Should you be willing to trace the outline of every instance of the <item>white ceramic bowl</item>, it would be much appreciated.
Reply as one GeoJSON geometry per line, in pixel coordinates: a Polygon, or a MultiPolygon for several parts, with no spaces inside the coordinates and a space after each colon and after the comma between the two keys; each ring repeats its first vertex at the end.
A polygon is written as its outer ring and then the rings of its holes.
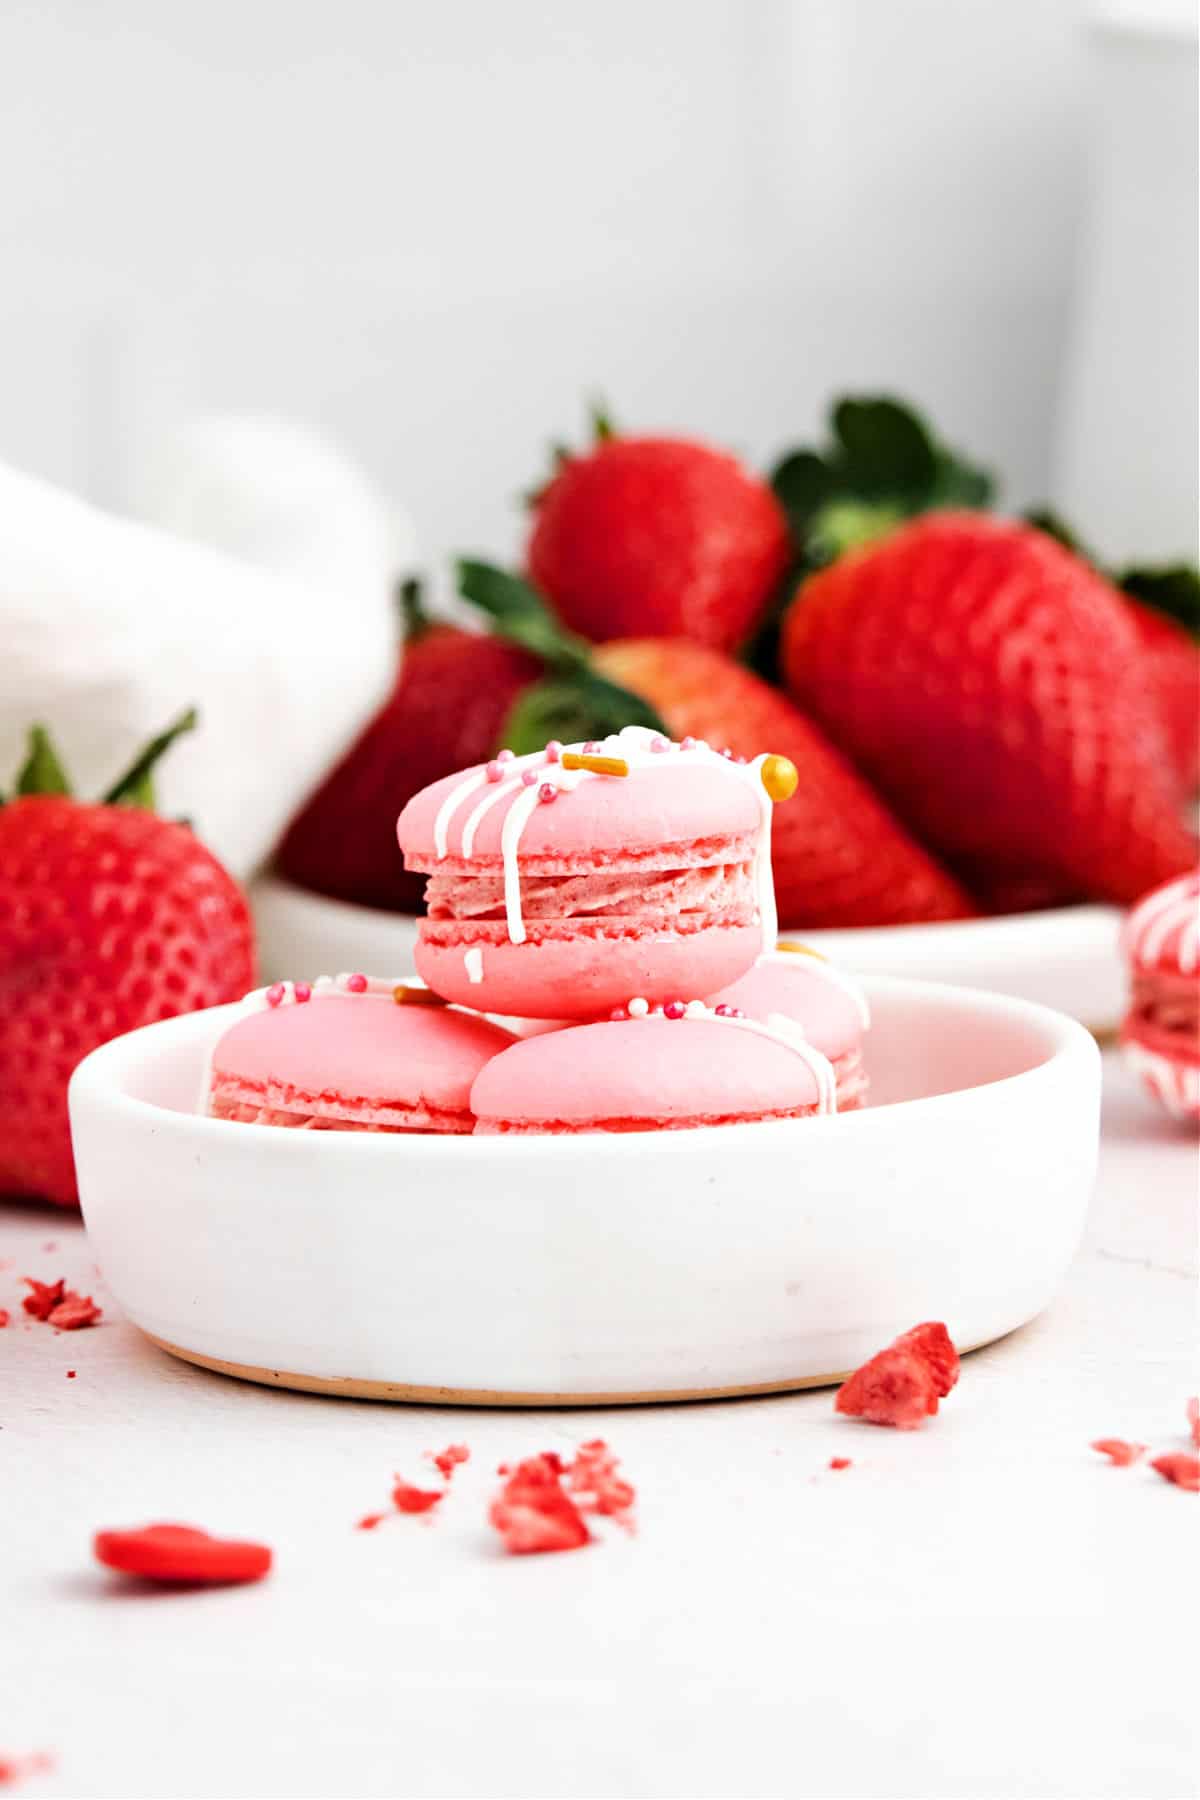
{"type": "Polygon", "coordinates": [[[876,1020],[867,1051],[875,1104],[846,1116],[654,1134],[532,1138],[314,1134],[212,1120],[191,1114],[209,1045],[231,1016],[228,1007],[144,1028],[96,1050],[76,1070],[70,1100],[83,1210],[103,1276],[125,1311],[150,1337],[188,1359],[253,1379],[341,1394],[474,1403],[558,1404],[769,1391],[832,1381],[919,1319],[943,1317],[963,1348],[1008,1333],[1047,1305],[1075,1252],[1092,1187],[1098,1135],[1099,1059],[1095,1043],[1077,1023],[1027,1002],[891,979],[868,984],[876,1020]]]}
{"type": "MultiPolygon", "coordinates": [[[[982,988],[1058,1008],[1103,1036],[1116,1030],[1125,1005],[1125,975],[1119,951],[1120,912],[1104,906],[1078,906],[1043,912],[937,924],[836,931],[783,930],[782,935],[806,941],[841,966],[863,976],[892,975],[982,988]]],[[[418,920],[327,899],[266,876],[252,890],[259,937],[263,980],[274,981],[354,968],[403,976],[411,971],[418,920]]]]}

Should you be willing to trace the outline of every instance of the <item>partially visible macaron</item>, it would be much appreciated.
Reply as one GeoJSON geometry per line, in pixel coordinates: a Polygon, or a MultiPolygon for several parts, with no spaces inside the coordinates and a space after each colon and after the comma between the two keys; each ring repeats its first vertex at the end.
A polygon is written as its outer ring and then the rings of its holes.
{"type": "Polygon", "coordinates": [[[655,1010],[640,996],[630,1003],[634,1016],[578,1026],[518,1042],[490,1062],[476,1079],[470,1099],[479,1134],[551,1134],[644,1132],[803,1118],[836,1110],[835,1080],[829,1063],[783,1018],[765,1024],[735,1015],[732,1007],[720,1014],[699,1001],[670,1003],[655,1010]]]}
{"type": "Polygon", "coordinates": [[[766,756],[744,764],[689,738],[678,744],[644,728],[630,727],[598,743],[551,745],[531,756],[506,756],[434,783],[406,804],[396,827],[407,867],[430,874],[415,956],[417,971],[432,989],[455,1002],[502,1015],[596,1020],[631,993],[657,1000],[712,990],[737,978],[776,937],[769,843],[773,797],[786,798],[795,788],[796,770],[785,758],[766,756]]]}
{"type": "Polygon", "coordinates": [[[333,983],[279,984],[248,997],[246,1013],[221,1036],[212,1053],[204,1110],[218,1119],[313,1130],[389,1132],[469,1133],[474,1125],[469,1103],[471,1085],[488,1061],[515,1041],[510,1033],[485,1019],[449,1008],[425,991],[353,975],[333,983]]]}
{"type": "Polygon", "coordinates": [[[782,940],[775,951],[763,954],[746,974],[708,998],[711,1005],[731,1005],[760,1021],[777,1014],[793,1021],[812,1045],[832,1063],[837,1084],[837,1106],[840,1113],[864,1106],[869,1084],[862,1057],[863,1038],[871,1022],[867,999],[858,983],[805,945],[782,940]]]}
{"type": "Polygon", "coordinates": [[[1139,903],[1127,920],[1123,940],[1130,975],[1131,1001],[1120,1035],[1127,1058],[1153,1096],[1176,1118],[1200,1120],[1200,875],[1200,870],[1159,887],[1139,903]]]}

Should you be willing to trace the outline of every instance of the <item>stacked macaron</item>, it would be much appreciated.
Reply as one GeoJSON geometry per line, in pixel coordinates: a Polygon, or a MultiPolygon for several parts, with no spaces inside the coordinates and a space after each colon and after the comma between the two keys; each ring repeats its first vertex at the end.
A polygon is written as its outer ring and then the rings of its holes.
{"type": "Polygon", "coordinates": [[[407,867],[427,874],[427,907],[414,956],[421,984],[378,982],[361,976],[263,990],[217,1045],[204,1105],[213,1115],[241,1122],[342,1130],[552,1133],[655,1130],[798,1118],[861,1106],[866,1088],[860,1055],[868,1009],[858,989],[817,957],[777,950],[770,844],[773,803],[790,798],[798,778],[791,762],[768,754],[746,762],[701,742],[630,727],[600,742],[560,745],[521,758],[508,753],[426,787],[405,806],[396,829],[407,867]],[[515,1037],[484,1014],[532,1022],[515,1037]]]}
{"type": "Polygon", "coordinates": [[[1149,1090],[1174,1117],[1200,1120],[1200,875],[1200,871],[1161,886],[1138,904],[1127,921],[1124,937],[1132,999],[1121,1033],[1126,1056],[1149,1090]]]}

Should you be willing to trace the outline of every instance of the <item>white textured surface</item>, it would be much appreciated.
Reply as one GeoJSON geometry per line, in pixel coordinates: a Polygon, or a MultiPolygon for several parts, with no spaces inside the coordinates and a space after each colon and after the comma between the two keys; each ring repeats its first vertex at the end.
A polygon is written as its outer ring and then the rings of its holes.
{"type": "MultiPolygon", "coordinates": [[[[1105,1150],[1088,1239],[1060,1300],[1041,1321],[971,1359],[938,1420],[911,1437],[836,1421],[828,1393],[703,1406],[538,1416],[394,1409],[258,1391],[172,1363],[113,1315],[95,1332],[59,1336],[16,1319],[0,1339],[0,1526],[3,1536],[2,1752],[55,1750],[58,1773],[29,1782],[30,1794],[86,1796],[713,1796],[938,1797],[1175,1799],[1195,1792],[1189,1636],[1196,1603],[1196,1501],[1144,1469],[1110,1470],[1086,1448],[1093,1435],[1117,1434],[1181,1448],[1193,1323],[1195,1146],[1144,1103],[1110,1057],[1105,1150]],[[562,1557],[505,1560],[482,1522],[496,1460],[600,1433],[622,1453],[641,1494],[641,1534],[562,1557]],[[278,1550],[277,1572],[263,1587],[212,1594],[129,1594],[89,1565],[90,1531],[159,1516],[267,1538],[278,1550]],[[385,1501],[393,1469],[419,1478],[422,1451],[462,1437],[474,1450],[439,1518],[355,1533],[354,1518],[385,1501]],[[840,1475],[824,1468],[835,1452],[855,1459],[840,1475]]],[[[88,1283],[89,1257],[79,1226],[48,1212],[14,1208],[0,1217],[0,1305],[13,1306],[20,1272],[88,1283]]]]}

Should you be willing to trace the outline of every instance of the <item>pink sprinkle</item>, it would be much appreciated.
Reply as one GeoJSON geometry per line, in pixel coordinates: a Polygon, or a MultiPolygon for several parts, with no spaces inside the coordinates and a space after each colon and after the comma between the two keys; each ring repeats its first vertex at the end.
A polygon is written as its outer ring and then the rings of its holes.
{"type": "Polygon", "coordinates": [[[275,983],[266,990],[265,998],[268,1006],[274,1008],[278,1007],[283,1002],[285,995],[285,990],[283,984],[275,983]]]}
{"type": "Polygon", "coordinates": [[[695,737],[689,734],[682,739],[680,748],[686,751],[696,749],[698,740],[695,737]]]}
{"type": "Polygon", "coordinates": [[[622,1006],[618,1006],[611,1011],[609,1016],[611,1022],[620,1022],[628,1019],[629,1015],[626,1008],[622,1006]]]}
{"type": "Polygon", "coordinates": [[[546,805],[553,802],[558,798],[558,790],[552,783],[542,783],[538,789],[538,801],[546,805]]]}
{"type": "Polygon", "coordinates": [[[295,1001],[302,1004],[307,1002],[311,999],[312,993],[311,985],[306,982],[296,982],[293,987],[295,1001]]]}
{"type": "Polygon", "coordinates": [[[73,1369],[66,1370],[66,1378],[75,1380],[77,1372],[73,1369]]]}
{"type": "Polygon", "coordinates": [[[749,759],[744,755],[739,755],[735,759],[738,765],[747,766],[749,759]]]}
{"type": "Polygon", "coordinates": [[[728,747],[726,747],[721,750],[720,754],[724,759],[731,760],[733,759],[733,751],[728,747]]]}
{"type": "Polygon", "coordinates": [[[670,742],[665,737],[658,735],[651,739],[650,746],[651,751],[659,753],[665,752],[670,749],[670,742]]]}
{"type": "Polygon", "coordinates": [[[545,747],[545,755],[548,763],[559,763],[564,746],[560,740],[550,740],[545,747]]]}
{"type": "Polygon", "coordinates": [[[743,1010],[728,1003],[720,1003],[714,1009],[717,1016],[728,1018],[741,1018],[745,1016],[743,1010]]]}
{"type": "Polygon", "coordinates": [[[500,781],[503,777],[503,770],[498,760],[491,760],[486,766],[485,774],[488,782],[493,783],[500,781]]]}
{"type": "Polygon", "coordinates": [[[583,754],[597,754],[601,749],[601,745],[599,741],[593,740],[584,741],[583,748],[583,754]]]}
{"type": "Polygon", "coordinates": [[[523,785],[529,787],[537,784],[539,778],[535,769],[527,769],[522,772],[521,779],[523,785]]]}
{"type": "Polygon", "coordinates": [[[503,764],[514,760],[515,753],[510,748],[503,748],[497,752],[496,762],[503,764]]]}
{"type": "Polygon", "coordinates": [[[686,1005],[681,1001],[676,1000],[666,1003],[663,1008],[663,1014],[667,1019],[678,1020],[686,1017],[686,1005]]]}
{"type": "Polygon", "coordinates": [[[355,973],[348,976],[346,983],[346,991],[353,993],[362,993],[366,991],[368,986],[367,977],[361,973],[355,973]]]}

